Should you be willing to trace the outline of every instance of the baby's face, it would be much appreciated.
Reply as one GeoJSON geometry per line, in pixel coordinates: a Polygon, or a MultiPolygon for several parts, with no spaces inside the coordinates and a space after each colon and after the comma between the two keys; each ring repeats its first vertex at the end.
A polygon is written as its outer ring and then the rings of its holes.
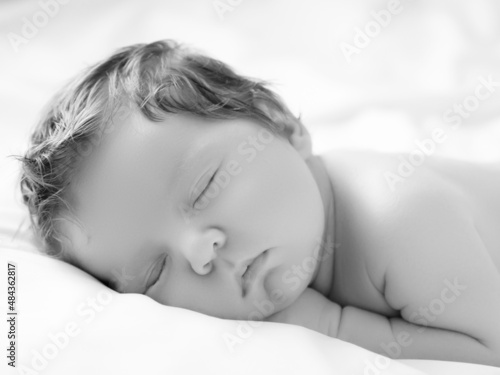
{"type": "Polygon", "coordinates": [[[207,120],[185,115],[175,115],[160,123],[150,122],[138,114],[132,114],[119,123],[102,141],[85,162],[73,189],[77,202],[77,216],[88,230],[88,240],[74,227],[69,228],[74,245],[73,254],[82,267],[99,278],[113,282],[119,292],[144,293],[162,304],[185,308],[221,318],[251,319],[262,304],[279,311],[295,300],[311,281],[318,267],[309,261],[316,258],[324,228],[324,208],[316,182],[305,160],[286,139],[276,136],[250,120],[207,120]]]}

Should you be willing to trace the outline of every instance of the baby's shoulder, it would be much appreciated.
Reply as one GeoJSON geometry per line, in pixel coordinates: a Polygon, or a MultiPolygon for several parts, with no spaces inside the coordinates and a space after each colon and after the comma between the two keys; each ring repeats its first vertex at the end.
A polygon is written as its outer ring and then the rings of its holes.
{"type": "Polygon", "coordinates": [[[461,186],[449,178],[445,173],[441,173],[432,160],[418,164],[411,163],[411,159],[407,154],[389,153],[383,153],[372,151],[359,151],[333,150],[320,155],[331,181],[337,200],[346,200],[353,209],[367,211],[362,213],[366,215],[372,213],[376,219],[381,219],[380,215],[396,215],[405,214],[416,206],[420,207],[426,202],[430,203],[436,200],[459,204],[464,199],[464,191],[461,186]]]}
{"type": "Polygon", "coordinates": [[[447,218],[451,215],[467,219],[467,213],[464,204],[464,192],[460,187],[435,168],[431,161],[423,163],[405,176],[398,173],[406,159],[405,154],[394,154],[363,151],[340,151],[336,150],[320,155],[323,161],[332,183],[336,213],[336,228],[339,240],[349,245],[350,254],[358,254],[360,259],[364,259],[371,270],[374,279],[382,276],[386,263],[390,261],[395,252],[402,251],[403,247],[410,251],[419,251],[408,249],[408,243],[403,243],[410,233],[412,238],[423,236],[422,223],[429,220],[446,223],[447,218]],[[387,176],[393,174],[402,179],[395,187],[387,176]]]}

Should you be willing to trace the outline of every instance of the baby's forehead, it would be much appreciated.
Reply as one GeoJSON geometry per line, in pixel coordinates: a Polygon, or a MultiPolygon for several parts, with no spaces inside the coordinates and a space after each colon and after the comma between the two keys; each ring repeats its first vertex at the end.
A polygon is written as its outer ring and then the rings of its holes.
{"type": "Polygon", "coordinates": [[[83,161],[80,174],[82,181],[89,180],[89,177],[99,176],[102,180],[118,181],[119,177],[126,177],[133,173],[144,174],[153,170],[161,164],[161,168],[181,166],[181,161],[190,159],[191,155],[211,144],[236,149],[252,132],[256,133],[264,127],[245,119],[221,120],[207,119],[185,114],[181,115],[173,115],[160,122],[152,122],[137,112],[133,112],[117,120],[111,131],[102,134],[97,141],[93,142],[92,147],[83,161]]]}
{"type": "Polygon", "coordinates": [[[194,167],[232,152],[230,158],[246,158],[237,148],[242,144],[248,145],[250,135],[254,137],[262,127],[249,121],[240,120],[224,121],[206,121],[195,117],[175,115],[163,122],[152,122],[137,113],[132,113],[110,132],[104,135],[84,161],[72,187],[81,213],[88,221],[113,227],[125,221],[122,227],[129,222],[128,217],[145,218],[158,211],[158,206],[167,198],[166,193],[174,190],[176,186],[193,179],[194,167]]]}

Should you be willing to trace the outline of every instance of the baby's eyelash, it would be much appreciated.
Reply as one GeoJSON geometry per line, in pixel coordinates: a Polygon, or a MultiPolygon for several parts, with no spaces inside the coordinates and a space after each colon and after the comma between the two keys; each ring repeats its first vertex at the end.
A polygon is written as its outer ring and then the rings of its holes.
{"type": "Polygon", "coordinates": [[[214,178],[217,173],[218,170],[216,170],[212,176],[203,190],[199,195],[193,204],[194,205],[196,205],[197,201],[204,195],[208,188],[211,184],[213,182],[214,178]]]}
{"type": "Polygon", "coordinates": [[[147,289],[148,292],[159,280],[162,274],[166,264],[167,258],[167,256],[165,256],[162,261],[160,271],[159,269],[158,275],[154,281],[147,289]]]}

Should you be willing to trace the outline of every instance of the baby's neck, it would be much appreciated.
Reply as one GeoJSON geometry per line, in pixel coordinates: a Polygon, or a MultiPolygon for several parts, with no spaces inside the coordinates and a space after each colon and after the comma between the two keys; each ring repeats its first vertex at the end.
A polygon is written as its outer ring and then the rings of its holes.
{"type": "Polygon", "coordinates": [[[313,155],[306,162],[310,169],[316,181],[322,198],[325,215],[325,226],[320,246],[320,250],[318,259],[318,263],[312,279],[308,286],[316,290],[326,296],[330,293],[333,279],[335,241],[334,202],[333,188],[329,177],[323,162],[319,156],[313,155]]]}

